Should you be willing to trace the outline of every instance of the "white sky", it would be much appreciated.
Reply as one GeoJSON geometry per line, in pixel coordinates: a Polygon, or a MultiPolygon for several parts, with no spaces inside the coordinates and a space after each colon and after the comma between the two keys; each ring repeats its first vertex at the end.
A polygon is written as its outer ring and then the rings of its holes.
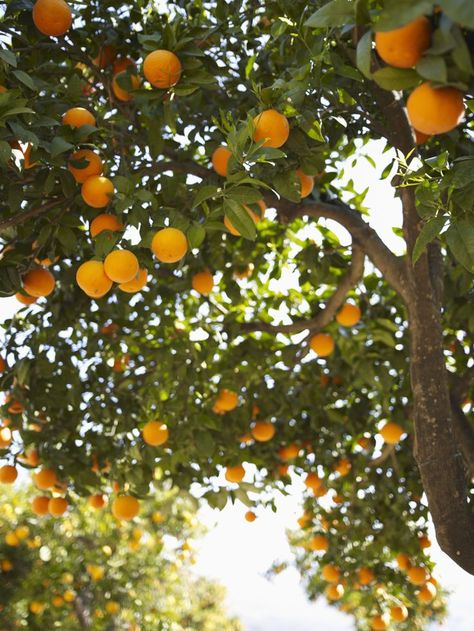
{"type": "MultiPolygon", "coordinates": [[[[278,501],[278,512],[257,510],[258,518],[254,523],[245,522],[244,515],[246,509],[242,504],[229,505],[221,512],[207,508],[201,509],[201,518],[211,529],[200,544],[196,571],[204,575],[216,578],[227,587],[229,609],[243,621],[245,631],[333,631],[349,631],[354,629],[351,618],[328,606],[323,599],[311,604],[306,600],[296,569],[288,569],[270,582],[262,576],[275,560],[292,560],[285,533],[286,529],[297,527],[296,520],[301,513],[301,485],[294,484],[294,494],[278,501]]],[[[403,252],[403,242],[393,234],[392,228],[401,226],[401,209],[389,185],[390,177],[382,183],[378,179],[379,175],[392,158],[392,154],[382,154],[383,143],[373,142],[363,150],[376,160],[377,170],[373,169],[367,160],[361,157],[353,168],[345,167],[344,181],[351,177],[358,192],[370,187],[365,203],[370,211],[370,223],[385,241],[397,254],[403,252]]],[[[437,564],[436,576],[446,588],[452,591],[449,603],[450,614],[445,629],[449,631],[472,631],[471,599],[474,592],[474,578],[463,571],[443,553],[435,543],[434,533],[430,533],[433,543],[431,553],[437,564]]],[[[0,320],[10,317],[19,308],[15,298],[0,298],[0,320]]],[[[344,229],[338,229],[332,221],[327,224],[338,234],[345,245],[351,241],[344,229]]],[[[436,625],[430,627],[430,631],[440,628],[436,625]]]]}

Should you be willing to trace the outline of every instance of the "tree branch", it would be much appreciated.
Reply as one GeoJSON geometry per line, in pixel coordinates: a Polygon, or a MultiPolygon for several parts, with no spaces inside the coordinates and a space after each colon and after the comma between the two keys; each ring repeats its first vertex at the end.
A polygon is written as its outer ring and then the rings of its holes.
{"type": "Polygon", "coordinates": [[[295,333],[307,330],[314,332],[322,329],[332,321],[336,313],[342,305],[348,292],[363,276],[365,256],[363,249],[354,243],[352,250],[352,257],[351,264],[348,271],[342,278],[336,289],[328,301],[324,309],[311,319],[299,319],[290,324],[275,325],[270,323],[262,322],[256,322],[242,323],[241,328],[247,332],[258,331],[262,331],[274,333],[295,333]]]}
{"type": "Polygon", "coordinates": [[[19,225],[25,223],[29,219],[61,205],[68,203],[69,200],[65,199],[55,199],[41,206],[19,213],[8,219],[4,220],[0,222],[0,231],[12,226],[19,225]]]}

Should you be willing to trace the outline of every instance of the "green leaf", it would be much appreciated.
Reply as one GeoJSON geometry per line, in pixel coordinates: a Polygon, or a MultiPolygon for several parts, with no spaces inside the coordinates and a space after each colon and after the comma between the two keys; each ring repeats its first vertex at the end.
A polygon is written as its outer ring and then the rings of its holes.
{"type": "Polygon", "coordinates": [[[356,64],[361,73],[368,79],[372,79],[371,65],[372,57],[372,31],[367,31],[358,42],[356,53],[356,64]]]}
{"type": "Polygon", "coordinates": [[[419,234],[414,247],[412,255],[412,261],[414,265],[425,250],[428,244],[438,236],[446,223],[448,217],[443,216],[439,217],[436,217],[426,222],[422,228],[419,234]]]}
{"type": "Polygon", "coordinates": [[[419,76],[413,69],[400,69],[387,66],[373,73],[372,78],[381,88],[388,90],[402,90],[416,86],[419,81],[419,76]]]}
{"type": "Polygon", "coordinates": [[[200,187],[193,201],[192,207],[198,207],[202,202],[210,198],[214,198],[219,190],[219,187],[212,185],[207,185],[200,187]]]}
{"type": "Polygon", "coordinates": [[[387,31],[395,29],[405,25],[412,20],[423,15],[429,15],[432,13],[433,3],[431,0],[387,0],[384,4],[384,9],[379,20],[375,26],[375,31],[387,31]]]}
{"type": "Polygon", "coordinates": [[[289,171],[289,172],[278,174],[273,179],[273,184],[276,191],[283,197],[294,202],[300,202],[301,200],[297,177],[295,171],[289,171]]]}
{"type": "Polygon", "coordinates": [[[226,190],[226,196],[234,200],[243,204],[250,204],[258,201],[263,198],[261,192],[257,189],[250,187],[242,186],[239,186],[226,190]]]}
{"type": "Polygon", "coordinates": [[[234,227],[240,234],[243,237],[250,240],[254,240],[256,236],[256,229],[253,220],[243,206],[234,200],[226,198],[223,205],[224,213],[228,218],[234,227]]]}
{"type": "Polygon", "coordinates": [[[474,273],[474,224],[466,220],[462,220],[452,224],[445,234],[448,246],[459,263],[472,273],[474,273]]]}
{"type": "Polygon", "coordinates": [[[74,145],[70,143],[60,136],[56,136],[51,143],[51,156],[54,157],[61,154],[74,149],[74,145]]]}
{"type": "Polygon", "coordinates": [[[5,49],[1,49],[0,52],[0,58],[8,64],[14,67],[17,67],[17,60],[15,55],[12,51],[5,49]]]}
{"type": "Polygon", "coordinates": [[[10,160],[12,153],[12,149],[8,142],[1,140],[0,143],[0,163],[1,161],[4,165],[5,164],[10,160]]]}
{"type": "Polygon", "coordinates": [[[204,240],[206,235],[206,231],[204,227],[197,223],[193,223],[187,231],[187,238],[191,249],[199,248],[204,240]]]}
{"type": "Polygon", "coordinates": [[[309,27],[320,28],[338,26],[342,26],[348,24],[353,24],[355,21],[355,3],[351,0],[332,0],[332,1],[324,5],[317,11],[305,22],[305,26],[309,27]]]}
{"type": "Polygon", "coordinates": [[[444,57],[438,56],[427,55],[422,57],[416,66],[416,71],[425,79],[441,83],[446,83],[448,78],[447,66],[444,57]]]}
{"type": "Polygon", "coordinates": [[[17,79],[27,87],[34,91],[37,91],[37,87],[33,79],[25,72],[21,70],[14,70],[12,73],[17,79]]]}
{"type": "Polygon", "coordinates": [[[451,20],[469,29],[474,29],[474,3],[469,0],[439,0],[437,3],[451,20]]]}

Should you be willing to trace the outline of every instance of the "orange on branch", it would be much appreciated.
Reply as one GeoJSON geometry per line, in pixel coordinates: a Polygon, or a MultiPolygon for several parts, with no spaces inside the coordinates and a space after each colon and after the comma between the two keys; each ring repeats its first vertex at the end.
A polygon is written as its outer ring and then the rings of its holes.
{"type": "Polygon", "coordinates": [[[45,297],[51,294],[55,287],[55,279],[50,271],[39,268],[29,271],[23,278],[23,289],[31,296],[36,298],[41,297],[45,297]]]}
{"type": "Polygon", "coordinates": [[[5,465],[0,468],[0,483],[7,484],[13,484],[18,476],[18,471],[14,466],[10,465],[5,465]]]}
{"type": "Polygon", "coordinates": [[[220,390],[217,397],[216,404],[222,411],[226,412],[231,411],[237,407],[238,403],[238,394],[233,391],[224,388],[220,390]]]}
{"type": "Polygon", "coordinates": [[[337,566],[328,564],[328,565],[323,566],[321,575],[325,581],[333,583],[337,583],[340,579],[341,572],[337,566]]]}
{"type": "Polygon", "coordinates": [[[188,242],[186,236],[181,230],[171,227],[167,227],[156,232],[152,240],[151,249],[156,258],[161,262],[170,263],[174,263],[179,261],[185,256],[188,249],[188,242]]]}
{"type": "Polygon", "coordinates": [[[296,174],[300,182],[300,197],[303,199],[310,195],[313,190],[314,186],[314,178],[306,174],[300,169],[296,170],[296,174]]]}
{"type": "Polygon", "coordinates": [[[289,445],[281,447],[278,452],[279,458],[284,461],[289,461],[297,458],[301,448],[300,446],[294,443],[289,444],[289,445]]]}
{"type": "Polygon", "coordinates": [[[462,120],[465,110],[462,91],[452,87],[434,88],[430,82],[425,82],[413,90],[408,98],[406,106],[409,119],[414,129],[428,135],[447,133],[456,127],[462,120]]]}
{"type": "Polygon", "coordinates": [[[139,263],[137,257],[130,250],[114,250],[107,255],[104,261],[104,272],[111,280],[117,283],[126,283],[131,281],[137,276],[139,269],[139,263]]]}
{"type": "Polygon", "coordinates": [[[421,58],[424,52],[430,47],[431,41],[431,23],[427,17],[421,16],[412,21],[400,28],[384,32],[376,32],[375,37],[376,51],[385,63],[397,68],[410,68],[416,65],[421,58]]]}
{"type": "Polygon", "coordinates": [[[403,570],[407,570],[410,566],[411,565],[409,556],[407,554],[403,553],[399,553],[396,557],[396,561],[399,568],[403,570]]]}
{"type": "Polygon", "coordinates": [[[139,89],[141,83],[140,78],[137,74],[133,73],[127,73],[125,70],[114,75],[112,82],[112,90],[114,94],[117,99],[123,102],[127,102],[133,99],[133,91],[139,89]],[[127,89],[121,86],[119,82],[120,78],[125,79],[126,75],[129,77],[130,85],[130,90],[127,89]]]}
{"type": "Polygon", "coordinates": [[[142,434],[144,442],[151,446],[158,446],[163,444],[167,442],[169,435],[169,431],[167,425],[159,421],[150,421],[142,428],[142,434]]]}
{"type": "Polygon", "coordinates": [[[424,133],[416,129],[414,131],[415,137],[415,141],[416,145],[418,145],[425,144],[431,137],[431,135],[427,134],[424,133]]]}
{"type": "Polygon", "coordinates": [[[390,609],[390,614],[392,619],[396,622],[401,622],[405,621],[408,617],[408,609],[403,605],[399,605],[397,606],[392,606],[390,609]]]}
{"type": "Polygon", "coordinates": [[[328,334],[322,333],[318,333],[310,338],[309,344],[311,349],[320,357],[326,357],[333,353],[335,346],[334,340],[332,336],[328,334]]]}
{"type": "Polygon", "coordinates": [[[407,577],[410,583],[417,585],[421,585],[425,584],[428,578],[428,573],[424,567],[418,566],[412,566],[407,569],[407,577]]]}
{"type": "Polygon", "coordinates": [[[323,482],[321,478],[319,477],[317,473],[313,472],[309,472],[306,477],[304,483],[306,487],[312,489],[313,491],[317,490],[321,487],[323,482]]]}
{"type": "Polygon", "coordinates": [[[389,617],[386,613],[381,615],[378,615],[372,618],[370,623],[372,631],[384,631],[388,628],[390,621],[389,617]]]}
{"type": "Polygon", "coordinates": [[[15,293],[15,297],[17,301],[24,305],[30,305],[36,303],[37,299],[37,298],[32,296],[28,296],[20,292],[15,293]]]}
{"type": "Polygon", "coordinates": [[[328,585],[325,590],[325,594],[328,600],[335,601],[341,599],[344,594],[344,589],[343,585],[339,584],[335,584],[333,585],[328,585]]]}
{"type": "Polygon", "coordinates": [[[68,125],[74,128],[79,128],[84,125],[96,126],[96,120],[92,113],[86,109],[82,107],[76,107],[68,110],[63,114],[62,121],[63,125],[68,125]]]}
{"type": "Polygon", "coordinates": [[[97,495],[92,495],[88,497],[88,505],[95,509],[100,509],[102,508],[106,505],[107,501],[107,497],[101,494],[95,494],[97,495]]]}
{"type": "Polygon", "coordinates": [[[358,306],[350,303],[345,303],[338,312],[336,316],[336,321],[342,326],[347,327],[351,327],[356,325],[360,320],[361,316],[361,312],[358,306]]]}
{"type": "Polygon", "coordinates": [[[370,568],[366,568],[364,567],[357,570],[358,578],[360,584],[363,585],[367,585],[374,581],[375,577],[374,573],[370,568]]]}
{"type": "Polygon", "coordinates": [[[404,429],[396,423],[392,422],[387,422],[382,428],[379,433],[387,444],[391,444],[393,445],[398,443],[404,433],[404,429]]]}
{"type": "Polygon", "coordinates": [[[115,46],[108,44],[100,47],[98,54],[93,60],[93,63],[100,68],[103,69],[112,64],[117,56],[117,50],[115,46]]]}
{"type": "Polygon", "coordinates": [[[264,141],[263,146],[278,148],[285,144],[289,136],[290,127],[286,117],[274,109],[269,109],[260,113],[253,119],[254,127],[254,133],[253,138],[255,142],[264,141]]]}
{"type": "Polygon", "coordinates": [[[245,520],[249,522],[251,522],[255,521],[257,517],[255,513],[254,512],[249,510],[245,514],[245,520]]]}
{"type": "Polygon", "coordinates": [[[60,36],[65,34],[71,26],[72,22],[72,13],[70,8],[64,0],[37,0],[33,7],[32,15],[33,21],[37,29],[42,33],[49,36],[60,36]]]}
{"type": "MultiPolygon", "coordinates": [[[[263,199],[256,202],[260,208],[260,214],[258,214],[252,210],[249,206],[245,205],[243,206],[256,225],[261,219],[263,219],[266,208],[266,205],[263,199]]],[[[234,226],[229,219],[225,214],[224,219],[224,224],[231,234],[235,236],[241,236],[241,234],[234,226]]]]}
{"type": "Polygon", "coordinates": [[[275,426],[272,423],[264,421],[257,421],[251,429],[252,435],[256,441],[261,442],[266,442],[272,439],[275,434],[276,430],[275,426]]]}
{"type": "Polygon", "coordinates": [[[422,587],[417,594],[417,598],[420,602],[424,604],[428,604],[432,602],[435,598],[437,594],[437,590],[435,586],[430,582],[425,583],[422,587]]]}
{"type": "Polygon", "coordinates": [[[32,499],[31,508],[34,513],[39,516],[43,516],[48,514],[48,506],[50,497],[46,496],[38,496],[32,499]]]}
{"type": "Polygon", "coordinates": [[[59,517],[63,515],[66,511],[68,507],[67,500],[61,497],[54,497],[49,500],[48,507],[48,512],[54,517],[59,517]]]}
{"type": "Polygon", "coordinates": [[[192,288],[197,292],[203,295],[209,295],[212,290],[214,285],[214,281],[212,273],[208,270],[204,270],[197,273],[192,277],[192,288]]]}
{"type": "Polygon", "coordinates": [[[85,203],[94,208],[102,208],[108,205],[111,201],[111,199],[115,192],[114,186],[111,180],[103,176],[95,175],[86,179],[81,188],[81,195],[85,203]]]}
{"type": "Polygon", "coordinates": [[[35,484],[38,488],[42,490],[46,490],[51,488],[57,484],[58,480],[56,474],[54,470],[47,468],[45,468],[32,475],[35,484]]]}
{"type": "Polygon", "coordinates": [[[127,293],[135,293],[139,291],[144,288],[147,282],[148,278],[148,271],[144,268],[140,268],[136,276],[132,280],[125,283],[119,284],[119,289],[127,293]]]}
{"type": "Polygon", "coordinates": [[[346,458],[342,458],[337,462],[335,466],[335,471],[340,474],[339,475],[343,477],[347,475],[348,475],[351,470],[352,466],[351,461],[346,458]]]}
{"type": "Polygon", "coordinates": [[[118,218],[114,215],[106,213],[102,213],[95,217],[90,224],[89,230],[92,238],[94,238],[102,232],[105,231],[115,232],[123,229],[123,225],[119,222],[118,218]]]}
{"type": "Polygon", "coordinates": [[[226,467],[225,472],[225,477],[228,482],[235,483],[240,483],[243,479],[245,475],[245,469],[242,464],[234,466],[226,467]]]}
{"type": "Polygon", "coordinates": [[[329,542],[328,538],[324,535],[314,535],[307,546],[313,551],[327,551],[329,547],[329,542]]]}
{"type": "Polygon", "coordinates": [[[173,52],[167,50],[159,49],[148,54],[145,58],[143,64],[143,71],[146,78],[153,86],[162,89],[167,89],[177,84],[181,76],[182,68],[180,60],[173,52]]]}
{"type": "Polygon", "coordinates": [[[76,281],[79,286],[89,297],[96,298],[101,298],[111,289],[113,282],[106,274],[104,270],[104,264],[99,261],[92,260],[81,264],[76,273],[76,281]]]}
{"type": "Polygon", "coordinates": [[[222,177],[226,177],[228,173],[228,162],[232,155],[231,151],[225,146],[220,146],[214,150],[211,158],[213,167],[216,173],[222,177]]]}
{"type": "Polygon", "coordinates": [[[88,149],[80,149],[72,154],[69,159],[68,169],[78,183],[84,183],[89,177],[102,174],[103,166],[100,156],[95,152],[88,149]],[[78,167],[73,165],[74,162],[85,163],[84,167],[78,167]]]}
{"type": "Polygon", "coordinates": [[[120,520],[131,520],[138,515],[139,511],[139,503],[137,499],[132,496],[123,495],[116,498],[112,503],[112,512],[115,517],[120,520]]]}

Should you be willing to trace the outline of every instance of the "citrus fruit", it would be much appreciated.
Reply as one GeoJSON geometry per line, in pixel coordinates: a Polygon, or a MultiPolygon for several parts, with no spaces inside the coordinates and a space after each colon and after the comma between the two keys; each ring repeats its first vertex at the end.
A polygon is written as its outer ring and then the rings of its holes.
{"type": "Polygon", "coordinates": [[[115,499],[112,504],[112,512],[115,517],[120,520],[130,520],[137,516],[139,511],[139,503],[137,499],[132,496],[123,495],[116,498],[115,499]]]}
{"type": "Polygon", "coordinates": [[[169,431],[166,424],[159,421],[150,421],[143,427],[142,431],[142,435],[145,442],[149,445],[154,446],[158,446],[164,444],[168,439],[169,435],[169,431]]]}
{"type": "Polygon", "coordinates": [[[32,510],[36,515],[41,516],[48,514],[48,506],[50,497],[44,496],[36,496],[32,501],[31,506],[32,510]]]}
{"type": "Polygon", "coordinates": [[[217,174],[221,176],[226,177],[228,173],[228,162],[232,155],[231,151],[225,146],[220,146],[214,150],[211,158],[213,167],[217,174]]]}
{"type": "Polygon", "coordinates": [[[401,27],[390,31],[380,32],[376,32],[375,37],[376,51],[385,63],[398,68],[410,68],[416,65],[421,58],[424,52],[430,47],[431,39],[431,23],[427,17],[421,16],[401,27]]]}
{"type": "Polygon", "coordinates": [[[197,292],[203,295],[207,295],[211,293],[214,283],[213,276],[209,270],[204,270],[197,273],[192,277],[192,288],[197,292]]]}
{"type": "Polygon", "coordinates": [[[77,183],[84,183],[88,177],[96,175],[101,175],[103,168],[102,160],[98,154],[88,149],[80,149],[72,154],[69,159],[68,169],[72,174],[77,183]],[[74,166],[74,162],[80,163],[84,165],[80,167],[74,166]]]}
{"type": "Polygon", "coordinates": [[[400,441],[401,437],[404,433],[404,429],[396,423],[392,422],[387,422],[380,431],[380,434],[384,440],[388,444],[396,444],[400,441]]]}
{"type": "Polygon", "coordinates": [[[111,279],[105,274],[103,262],[91,260],[81,264],[76,273],[76,281],[79,286],[89,297],[96,298],[102,298],[111,288],[113,283],[111,279]]]}
{"type": "Polygon", "coordinates": [[[82,185],[81,194],[85,203],[94,208],[103,208],[109,204],[115,191],[114,186],[111,180],[103,176],[97,175],[89,177],[82,185]]]}
{"type": "Polygon", "coordinates": [[[249,522],[252,522],[256,520],[256,514],[252,511],[247,511],[245,514],[245,520],[249,522]]]}
{"type": "Polygon", "coordinates": [[[255,142],[264,141],[263,146],[278,148],[282,146],[287,140],[289,136],[289,124],[286,117],[274,109],[269,109],[260,113],[253,119],[254,127],[254,133],[253,138],[255,142]]]}
{"type": "Polygon", "coordinates": [[[276,431],[275,427],[272,423],[264,421],[257,421],[251,429],[252,435],[256,441],[261,442],[266,442],[272,439],[276,431]]]}
{"type": "Polygon", "coordinates": [[[0,483],[7,484],[13,484],[17,478],[18,474],[17,470],[14,466],[10,465],[5,465],[0,468],[0,483]]]}
{"type": "Polygon", "coordinates": [[[141,83],[140,78],[137,74],[125,71],[123,71],[114,75],[112,82],[112,91],[117,99],[123,102],[127,102],[133,99],[133,91],[138,89],[141,83]],[[130,90],[122,87],[121,83],[127,84],[125,77],[129,76],[130,90]],[[124,81],[119,82],[120,78],[124,81]]]}
{"type": "Polygon", "coordinates": [[[409,96],[406,104],[408,116],[413,128],[425,134],[430,135],[440,134],[448,132],[455,128],[462,120],[465,110],[462,92],[456,88],[450,87],[433,88],[431,82],[425,82],[413,90],[409,96]]]}
{"type": "Polygon", "coordinates": [[[119,231],[123,229],[123,227],[116,216],[111,214],[103,213],[95,217],[90,224],[89,230],[91,237],[94,238],[99,234],[104,231],[108,231],[113,232],[119,231]]]}
{"type": "Polygon", "coordinates": [[[334,341],[331,335],[323,333],[319,333],[311,337],[309,344],[311,349],[320,357],[325,357],[330,355],[334,351],[335,345],[334,341]]]}
{"type": "Polygon", "coordinates": [[[52,516],[57,517],[63,515],[66,511],[68,507],[67,500],[61,497],[54,497],[49,500],[48,507],[48,511],[52,516]]]}
{"type": "Polygon", "coordinates": [[[300,197],[303,199],[310,195],[314,187],[314,178],[306,174],[300,169],[295,172],[300,182],[300,197]]]}
{"type": "Polygon", "coordinates": [[[32,475],[35,484],[39,489],[44,490],[48,489],[54,486],[58,481],[55,471],[51,469],[45,468],[32,475]]]}
{"type": "Polygon", "coordinates": [[[113,281],[119,283],[126,283],[131,281],[137,276],[139,269],[139,263],[137,257],[130,250],[114,250],[107,255],[104,261],[104,273],[113,281]]]}
{"type": "Polygon", "coordinates": [[[225,477],[228,482],[237,483],[241,482],[245,475],[245,470],[242,464],[231,467],[227,467],[225,471],[225,477]]]}
{"type": "Polygon", "coordinates": [[[60,36],[65,34],[69,29],[72,23],[72,13],[67,3],[63,0],[37,0],[33,6],[32,15],[33,21],[37,29],[42,33],[49,36],[60,36]]]}
{"type": "Polygon", "coordinates": [[[146,78],[154,87],[165,89],[176,85],[181,77],[182,67],[180,60],[173,52],[167,50],[159,49],[150,53],[145,57],[143,65],[143,71],[146,78]]]}
{"type": "Polygon", "coordinates": [[[53,275],[47,270],[39,268],[29,271],[23,278],[23,288],[26,292],[26,293],[35,298],[47,296],[53,292],[55,285],[55,280],[53,275]]]}
{"type": "Polygon", "coordinates": [[[63,114],[62,121],[63,125],[68,125],[74,128],[78,128],[85,125],[95,126],[96,122],[95,117],[86,109],[82,107],[76,107],[68,110],[63,114]]]}
{"type": "Polygon", "coordinates": [[[146,285],[148,278],[148,271],[144,268],[140,268],[136,276],[132,280],[125,283],[119,284],[119,289],[127,293],[135,293],[141,290],[146,285]]]}
{"type": "Polygon", "coordinates": [[[361,313],[359,307],[353,304],[349,303],[345,303],[338,312],[336,316],[336,321],[342,326],[347,327],[351,327],[357,324],[361,317],[361,313]]]}
{"type": "Polygon", "coordinates": [[[153,238],[151,248],[153,253],[159,261],[167,263],[173,263],[177,262],[183,258],[187,252],[188,246],[187,238],[181,230],[171,227],[167,227],[156,232],[153,238]]]}

